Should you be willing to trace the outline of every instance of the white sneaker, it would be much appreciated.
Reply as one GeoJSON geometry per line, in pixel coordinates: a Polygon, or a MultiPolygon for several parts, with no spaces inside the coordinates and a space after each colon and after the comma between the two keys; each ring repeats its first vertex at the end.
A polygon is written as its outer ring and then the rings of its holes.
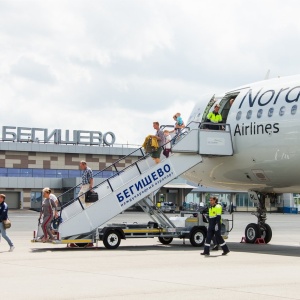
{"type": "Polygon", "coordinates": [[[12,251],[16,248],[13,246],[11,246],[9,250],[9,252],[14,252],[12,251]]]}

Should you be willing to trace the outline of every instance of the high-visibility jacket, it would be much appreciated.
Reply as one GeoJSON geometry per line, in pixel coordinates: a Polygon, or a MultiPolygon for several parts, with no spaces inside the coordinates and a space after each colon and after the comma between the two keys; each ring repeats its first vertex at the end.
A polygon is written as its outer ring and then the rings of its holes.
{"type": "Polygon", "coordinates": [[[216,205],[209,208],[209,223],[216,224],[220,224],[221,222],[222,206],[220,204],[216,204],[216,205]]]}
{"type": "Polygon", "coordinates": [[[213,123],[220,123],[222,122],[222,118],[221,114],[213,112],[211,112],[207,115],[207,119],[208,119],[213,123]]]}

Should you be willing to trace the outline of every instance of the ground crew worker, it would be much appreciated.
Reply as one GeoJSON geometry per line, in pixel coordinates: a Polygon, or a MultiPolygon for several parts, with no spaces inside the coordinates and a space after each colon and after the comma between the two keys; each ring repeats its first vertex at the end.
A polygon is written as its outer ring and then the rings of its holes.
{"type": "MultiPolygon", "coordinates": [[[[220,105],[218,104],[216,104],[213,111],[208,114],[207,117],[207,122],[216,123],[222,123],[222,117],[220,113],[219,112],[220,105]]],[[[219,130],[222,128],[219,126],[213,125],[209,125],[208,128],[214,130],[219,130]]]]}
{"type": "Polygon", "coordinates": [[[204,252],[200,254],[202,255],[209,256],[210,254],[210,247],[211,241],[214,235],[218,244],[220,245],[223,251],[222,255],[226,255],[230,252],[229,249],[221,235],[221,221],[222,207],[221,205],[217,203],[217,199],[216,197],[212,197],[210,198],[209,219],[209,224],[208,229],[207,236],[204,247],[204,252]]]}

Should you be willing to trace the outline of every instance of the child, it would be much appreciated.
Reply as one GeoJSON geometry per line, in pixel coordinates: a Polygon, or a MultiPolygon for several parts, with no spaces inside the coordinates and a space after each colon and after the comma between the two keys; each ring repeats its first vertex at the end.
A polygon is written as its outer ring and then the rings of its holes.
{"type": "Polygon", "coordinates": [[[164,146],[164,149],[163,154],[168,158],[169,156],[170,151],[171,153],[171,138],[170,134],[168,130],[164,130],[165,139],[166,143],[164,146]]]}
{"type": "Polygon", "coordinates": [[[180,113],[176,113],[173,117],[173,118],[176,122],[174,128],[174,130],[169,132],[171,133],[175,131],[175,138],[174,136],[172,144],[174,145],[176,142],[176,141],[180,134],[182,128],[183,129],[185,126],[183,120],[180,113]]]}
{"type": "Polygon", "coordinates": [[[181,126],[184,126],[184,123],[180,113],[176,113],[174,116],[174,117],[176,121],[175,128],[184,128],[181,126]],[[176,127],[177,126],[179,127],[176,127]]]}

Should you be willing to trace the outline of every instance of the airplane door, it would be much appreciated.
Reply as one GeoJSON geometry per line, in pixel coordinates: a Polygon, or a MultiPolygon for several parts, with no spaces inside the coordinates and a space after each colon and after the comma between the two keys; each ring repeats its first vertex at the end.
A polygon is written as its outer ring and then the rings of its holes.
{"type": "Polygon", "coordinates": [[[206,118],[213,105],[216,103],[215,95],[213,95],[211,99],[208,103],[204,111],[201,122],[204,123],[202,122],[206,122],[206,118]]]}
{"type": "Polygon", "coordinates": [[[205,122],[208,114],[212,109],[213,105],[218,103],[220,106],[219,114],[220,113],[221,114],[223,121],[223,123],[226,123],[230,108],[231,108],[230,99],[234,99],[233,100],[238,96],[239,92],[235,92],[235,93],[228,94],[220,96],[213,96],[206,107],[202,118],[202,122],[205,122]]]}

